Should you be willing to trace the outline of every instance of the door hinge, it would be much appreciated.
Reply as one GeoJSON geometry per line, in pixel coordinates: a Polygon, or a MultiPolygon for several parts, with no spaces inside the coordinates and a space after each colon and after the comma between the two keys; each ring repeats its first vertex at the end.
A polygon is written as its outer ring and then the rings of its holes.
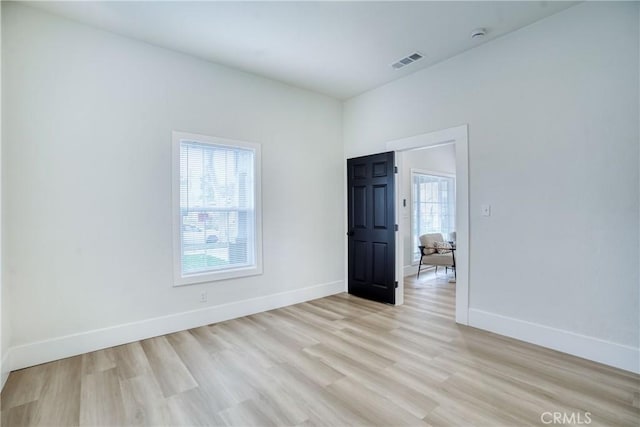
{"type": "Polygon", "coordinates": [[[395,283],[395,288],[398,288],[398,281],[393,282],[395,283]]]}
{"type": "Polygon", "coordinates": [[[397,174],[398,172],[398,167],[396,166],[394,166],[394,173],[397,174]]]}
{"type": "Polygon", "coordinates": [[[403,207],[406,207],[407,203],[406,205],[406,199],[403,199],[403,207]]]}
{"type": "Polygon", "coordinates": [[[398,232],[399,228],[398,223],[397,225],[396,223],[394,227],[396,232],[397,230],[398,232]]]}

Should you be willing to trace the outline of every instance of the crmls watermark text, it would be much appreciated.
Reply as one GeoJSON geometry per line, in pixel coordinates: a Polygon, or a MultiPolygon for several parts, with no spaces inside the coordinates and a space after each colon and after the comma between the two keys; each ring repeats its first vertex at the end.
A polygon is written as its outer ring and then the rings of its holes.
{"type": "Polygon", "coordinates": [[[592,421],[590,412],[569,412],[571,413],[555,411],[557,412],[543,412],[540,417],[541,422],[548,425],[552,424],[586,425],[591,424],[592,421]]]}

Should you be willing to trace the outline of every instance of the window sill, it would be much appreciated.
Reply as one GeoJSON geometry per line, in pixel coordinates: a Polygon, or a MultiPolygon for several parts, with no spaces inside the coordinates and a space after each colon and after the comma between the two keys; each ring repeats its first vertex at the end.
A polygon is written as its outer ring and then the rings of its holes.
{"type": "Polygon", "coordinates": [[[243,267],[215,272],[207,272],[191,274],[184,276],[180,274],[174,277],[174,287],[196,284],[213,282],[223,280],[260,275],[262,274],[262,266],[251,266],[249,267],[243,267]]]}

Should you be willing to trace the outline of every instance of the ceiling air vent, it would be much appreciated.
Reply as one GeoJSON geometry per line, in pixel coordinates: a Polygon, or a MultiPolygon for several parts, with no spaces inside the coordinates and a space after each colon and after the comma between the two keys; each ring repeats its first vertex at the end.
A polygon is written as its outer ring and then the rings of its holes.
{"type": "Polygon", "coordinates": [[[404,67],[423,58],[423,55],[417,52],[415,52],[399,60],[391,65],[393,69],[399,69],[404,67]]]}

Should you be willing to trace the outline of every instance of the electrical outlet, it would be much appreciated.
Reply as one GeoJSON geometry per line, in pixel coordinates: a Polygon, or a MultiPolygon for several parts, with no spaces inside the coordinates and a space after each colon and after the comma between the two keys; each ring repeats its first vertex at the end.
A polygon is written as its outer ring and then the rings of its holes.
{"type": "Polygon", "coordinates": [[[482,206],[481,204],[481,215],[484,216],[491,216],[491,205],[487,204],[483,204],[482,206]]]}
{"type": "Polygon", "coordinates": [[[202,303],[206,303],[208,298],[207,292],[201,292],[200,297],[200,302],[202,303]]]}

